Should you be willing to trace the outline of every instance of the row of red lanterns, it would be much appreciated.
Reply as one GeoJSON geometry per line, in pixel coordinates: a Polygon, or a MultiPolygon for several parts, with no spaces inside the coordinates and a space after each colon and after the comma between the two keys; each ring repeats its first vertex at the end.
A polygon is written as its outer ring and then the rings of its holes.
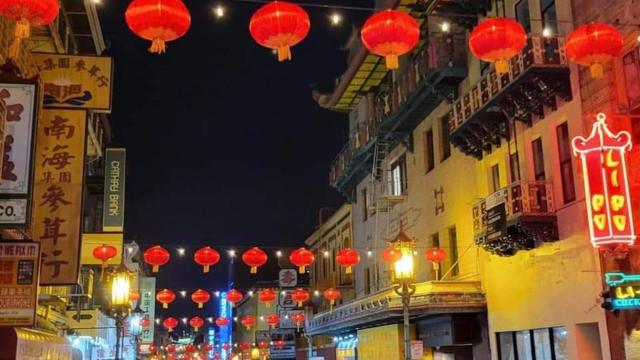
{"type": "MultiPolygon", "coordinates": [[[[248,330],[252,327],[256,325],[257,321],[256,317],[253,315],[245,315],[240,319],[240,323],[248,330]]],[[[205,322],[200,316],[195,316],[188,320],[189,324],[196,332],[204,326],[205,322]]],[[[176,318],[168,317],[163,320],[163,327],[170,332],[178,326],[179,322],[176,318]]],[[[278,314],[271,314],[266,317],[267,324],[272,328],[278,327],[280,325],[281,319],[278,314]]],[[[303,313],[298,312],[291,315],[291,319],[296,326],[299,329],[306,319],[303,313]]],[[[215,320],[215,324],[219,327],[225,327],[230,324],[230,320],[228,318],[220,317],[215,320]]]]}

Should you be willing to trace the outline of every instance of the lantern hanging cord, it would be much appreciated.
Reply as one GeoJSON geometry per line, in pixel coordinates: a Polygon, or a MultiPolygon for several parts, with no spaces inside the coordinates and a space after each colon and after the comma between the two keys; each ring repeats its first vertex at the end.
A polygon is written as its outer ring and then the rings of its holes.
{"type": "MultiPolygon", "coordinates": [[[[328,9],[340,9],[356,11],[363,11],[372,12],[376,10],[375,8],[361,7],[352,6],[336,5],[323,4],[307,3],[295,2],[293,3],[303,7],[312,7],[328,9]]],[[[254,3],[265,4],[273,2],[269,0],[232,0],[235,2],[254,3]]]]}

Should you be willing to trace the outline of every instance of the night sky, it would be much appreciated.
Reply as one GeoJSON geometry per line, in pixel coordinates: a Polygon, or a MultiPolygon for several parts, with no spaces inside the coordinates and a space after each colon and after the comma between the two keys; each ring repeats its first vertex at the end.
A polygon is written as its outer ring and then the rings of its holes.
{"type": "MultiPolygon", "coordinates": [[[[344,200],[328,183],[329,164],[347,140],[347,116],[322,109],[312,100],[311,92],[314,87],[324,90],[332,90],[335,79],[346,69],[346,51],[341,49],[350,35],[352,25],[360,25],[369,13],[361,11],[341,11],[346,21],[338,28],[329,26],[327,9],[307,8],[312,22],[310,34],[302,43],[292,48],[293,61],[279,64],[271,51],[256,44],[249,35],[248,24],[251,14],[261,5],[252,3],[227,2],[227,14],[221,22],[212,15],[212,1],[186,1],[192,15],[192,28],[183,38],[168,44],[167,54],[159,56],[146,52],[149,44],[129,31],[123,18],[128,1],[108,0],[100,6],[101,25],[108,48],[106,54],[114,57],[115,65],[113,111],[111,117],[113,129],[113,145],[127,147],[126,218],[126,240],[136,240],[143,248],[157,243],[167,247],[184,246],[189,251],[183,260],[173,260],[161,270],[157,286],[177,289],[214,288],[226,282],[226,266],[221,264],[205,277],[192,260],[192,250],[206,244],[223,250],[231,246],[260,246],[272,253],[277,247],[300,246],[316,226],[318,209],[325,206],[337,208],[344,200]]],[[[190,316],[194,306],[189,300],[174,309],[174,316],[190,316]]],[[[372,1],[334,1],[338,4],[371,7],[372,1]]],[[[236,272],[249,273],[243,266],[236,272]]],[[[256,278],[266,280],[267,274],[256,278]]]]}

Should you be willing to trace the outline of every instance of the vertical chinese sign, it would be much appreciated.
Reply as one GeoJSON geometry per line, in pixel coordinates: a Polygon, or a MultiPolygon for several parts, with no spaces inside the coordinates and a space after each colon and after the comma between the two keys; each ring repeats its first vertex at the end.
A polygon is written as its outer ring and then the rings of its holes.
{"type": "Polygon", "coordinates": [[[140,344],[150,344],[154,342],[154,328],[155,324],[154,320],[155,316],[155,305],[156,283],[156,279],[153,277],[141,277],[140,294],[140,307],[143,311],[142,319],[147,321],[142,321],[141,319],[142,329],[140,339],[140,344]]]}
{"type": "Polygon", "coordinates": [[[631,135],[625,131],[614,134],[607,127],[605,114],[599,113],[593,126],[591,134],[587,138],[579,137],[574,138],[572,144],[575,155],[580,156],[584,181],[588,219],[591,242],[596,247],[613,244],[621,244],[632,245],[636,239],[631,210],[625,153],[631,149],[631,135]]]}
{"type": "Polygon", "coordinates": [[[40,260],[40,244],[32,242],[0,242],[0,326],[35,326],[36,317],[38,276],[40,260]]]}
{"type": "Polygon", "coordinates": [[[103,232],[123,232],[124,220],[125,177],[126,149],[122,148],[107,148],[105,156],[105,177],[103,219],[103,232]]]}
{"type": "Polygon", "coordinates": [[[4,102],[4,126],[2,130],[1,149],[2,162],[0,180],[0,227],[23,228],[27,227],[30,216],[31,196],[33,181],[32,165],[34,150],[34,138],[38,113],[38,88],[36,80],[22,80],[3,74],[0,78],[0,102],[4,102]]]}
{"type": "Polygon", "coordinates": [[[51,110],[47,109],[43,111],[42,121],[37,131],[37,157],[35,161],[34,217],[32,226],[34,239],[41,242],[43,260],[40,285],[69,285],[77,282],[80,259],[80,248],[85,147],[86,135],[86,112],[82,110],[51,110]]]}

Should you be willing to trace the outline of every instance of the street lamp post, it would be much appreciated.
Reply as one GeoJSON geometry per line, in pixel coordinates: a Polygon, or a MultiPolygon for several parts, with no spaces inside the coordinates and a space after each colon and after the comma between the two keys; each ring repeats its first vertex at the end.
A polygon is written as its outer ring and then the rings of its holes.
{"type": "Polygon", "coordinates": [[[130,290],[131,272],[121,263],[116,269],[111,272],[110,277],[111,285],[110,316],[113,317],[116,323],[116,347],[115,360],[121,360],[120,351],[120,344],[124,321],[131,311],[130,294],[130,290]]]}
{"type": "Polygon", "coordinates": [[[410,337],[409,304],[410,305],[410,297],[416,292],[416,287],[413,283],[414,279],[414,260],[413,247],[411,242],[407,243],[402,242],[400,245],[401,258],[394,263],[394,274],[396,282],[394,286],[394,291],[401,297],[403,306],[403,328],[404,356],[405,360],[411,360],[410,337]]]}

